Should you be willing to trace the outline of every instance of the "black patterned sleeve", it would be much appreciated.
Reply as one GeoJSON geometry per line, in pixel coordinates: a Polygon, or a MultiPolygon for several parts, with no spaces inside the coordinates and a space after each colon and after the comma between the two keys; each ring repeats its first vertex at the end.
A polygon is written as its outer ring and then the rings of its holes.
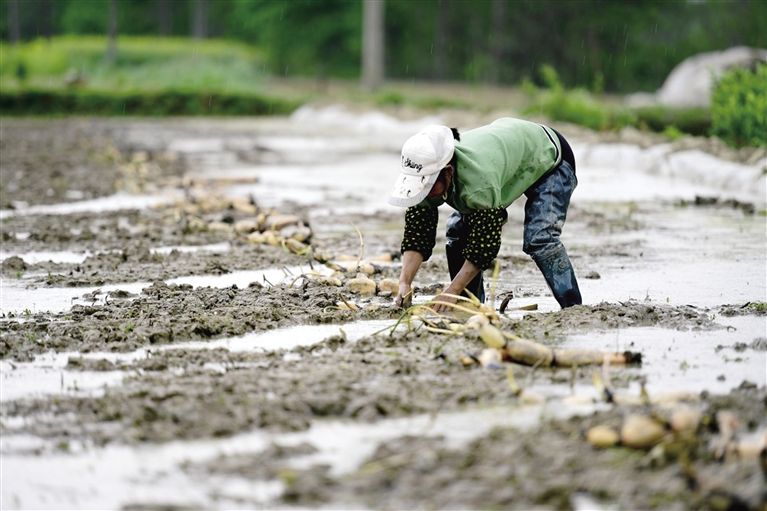
{"type": "Polygon", "coordinates": [[[402,253],[409,250],[419,251],[422,254],[424,261],[429,259],[435,244],[436,232],[438,220],[438,211],[436,207],[422,207],[414,206],[407,209],[405,215],[405,227],[401,250],[402,253]]]}
{"type": "Polygon", "coordinates": [[[508,216],[505,207],[496,209],[476,210],[465,215],[470,230],[466,246],[463,251],[464,258],[470,261],[482,270],[488,269],[500,251],[502,226],[506,223],[508,216]]]}

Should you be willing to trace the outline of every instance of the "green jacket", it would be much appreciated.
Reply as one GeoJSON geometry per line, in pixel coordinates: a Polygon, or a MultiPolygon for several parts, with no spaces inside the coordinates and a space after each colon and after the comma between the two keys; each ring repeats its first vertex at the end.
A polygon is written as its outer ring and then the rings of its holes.
{"type": "MultiPolygon", "coordinates": [[[[475,210],[506,208],[519,197],[544,174],[560,163],[562,154],[559,138],[551,129],[540,124],[513,118],[501,118],[489,124],[461,134],[461,141],[455,144],[457,167],[457,177],[447,196],[446,202],[457,211],[465,213],[475,210]]],[[[420,206],[432,206],[437,205],[432,201],[425,201],[420,206]]]]}

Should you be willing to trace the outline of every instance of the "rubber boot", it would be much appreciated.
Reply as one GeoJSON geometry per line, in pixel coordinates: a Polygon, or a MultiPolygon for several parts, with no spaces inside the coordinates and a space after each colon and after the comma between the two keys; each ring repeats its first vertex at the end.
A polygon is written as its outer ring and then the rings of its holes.
{"type": "MultiPolygon", "coordinates": [[[[457,247],[448,241],[446,248],[447,261],[451,280],[456,276],[462,267],[465,260],[462,254],[462,247],[457,247]]],[[[484,285],[482,271],[466,286],[466,290],[475,296],[483,304],[485,299],[484,285]]],[[[468,296],[466,292],[462,292],[463,295],[468,296]]]]}
{"type": "Polygon", "coordinates": [[[543,257],[534,259],[558,303],[563,308],[582,304],[582,298],[579,289],[574,270],[564,246],[560,246],[548,253],[543,257]]]}

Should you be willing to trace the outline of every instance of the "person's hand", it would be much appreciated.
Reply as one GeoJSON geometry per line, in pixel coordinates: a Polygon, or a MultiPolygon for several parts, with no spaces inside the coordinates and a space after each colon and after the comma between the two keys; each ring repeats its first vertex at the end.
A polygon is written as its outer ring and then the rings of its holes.
{"type": "Polygon", "coordinates": [[[398,293],[394,299],[394,303],[395,307],[408,307],[412,304],[412,300],[413,292],[410,284],[400,283],[398,293]]]}
{"type": "Polygon", "coordinates": [[[434,298],[430,304],[430,308],[435,312],[440,314],[452,312],[455,308],[451,305],[456,303],[457,297],[448,293],[443,293],[434,298]]]}

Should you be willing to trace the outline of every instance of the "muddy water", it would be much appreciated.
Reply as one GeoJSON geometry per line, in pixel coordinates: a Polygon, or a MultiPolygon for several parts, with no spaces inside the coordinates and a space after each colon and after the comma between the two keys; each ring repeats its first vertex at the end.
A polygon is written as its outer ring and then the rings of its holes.
{"type": "MultiPolygon", "coordinates": [[[[353,257],[397,253],[402,212],[381,203],[398,162],[397,149],[416,124],[329,109],[302,113],[294,120],[121,123],[122,151],[167,154],[176,163],[136,195],[122,189],[88,190],[88,196],[56,189],[68,202],[34,201],[34,192],[2,215],[3,258],[21,256],[2,268],[2,311],[18,315],[0,324],[2,353],[2,507],[36,508],[141,506],[426,508],[551,507],[709,505],[713,495],[754,508],[759,498],[746,474],[753,465],[717,462],[704,447],[690,451],[702,491],[685,494],[674,456],[648,458],[624,448],[596,452],[582,439],[586,426],[602,421],[614,423],[633,409],[606,404],[593,384],[593,371],[513,367],[516,380],[527,392],[520,397],[511,392],[505,371],[463,368],[456,360],[483,347],[474,334],[449,337],[418,331],[368,336],[396,319],[385,297],[359,298],[342,288],[292,281],[302,273],[321,269],[283,250],[248,246],[225,230],[191,227],[235,222],[248,216],[228,208],[187,214],[171,203],[202,188],[230,198],[248,196],[261,208],[297,214],[310,223],[315,248],[353,257]],[[609,485],[603,466],[614,467],[628,483],[621,492],[609,485]],[[341,298],[359,305],[357,312],[338,310],[341,298]],[[734,481],[731,492],[711,483],[724,477],[734,481]],[[38,474],[57,474],[42,483],[38,474]]],[[[499,260],[503,271],[494,287],[496,304],[512,293],[503,328],[548,344],[643,353],[642,367],[612,368],[604,375],[622,402],[635,402],[645,392],[656,408],[683,397],[708,412],[714,425],[716,409],[729,408],[739,415],[743,436],[755,435],[767,425],[758,413],[765,400],[765,217],[763,165],[729,162],[667,144],[647,147],[596,143],[576,140],[579,181],[563,236],[579,275],[585,306],[559,312],[534,264],[521,251],[522,204],[512,205],[499,260]],[[513,309],[536,304],[535,314],[513,309]]],[[[447,279],[440,231],[435,254],[418,275],[416,302],[428,300],[447,279]]],[[[701,445],[716,439],[716,427],[701,431],[701,445]]],[[[396,262],[373,277],[397,276],[396,262]]]]}

